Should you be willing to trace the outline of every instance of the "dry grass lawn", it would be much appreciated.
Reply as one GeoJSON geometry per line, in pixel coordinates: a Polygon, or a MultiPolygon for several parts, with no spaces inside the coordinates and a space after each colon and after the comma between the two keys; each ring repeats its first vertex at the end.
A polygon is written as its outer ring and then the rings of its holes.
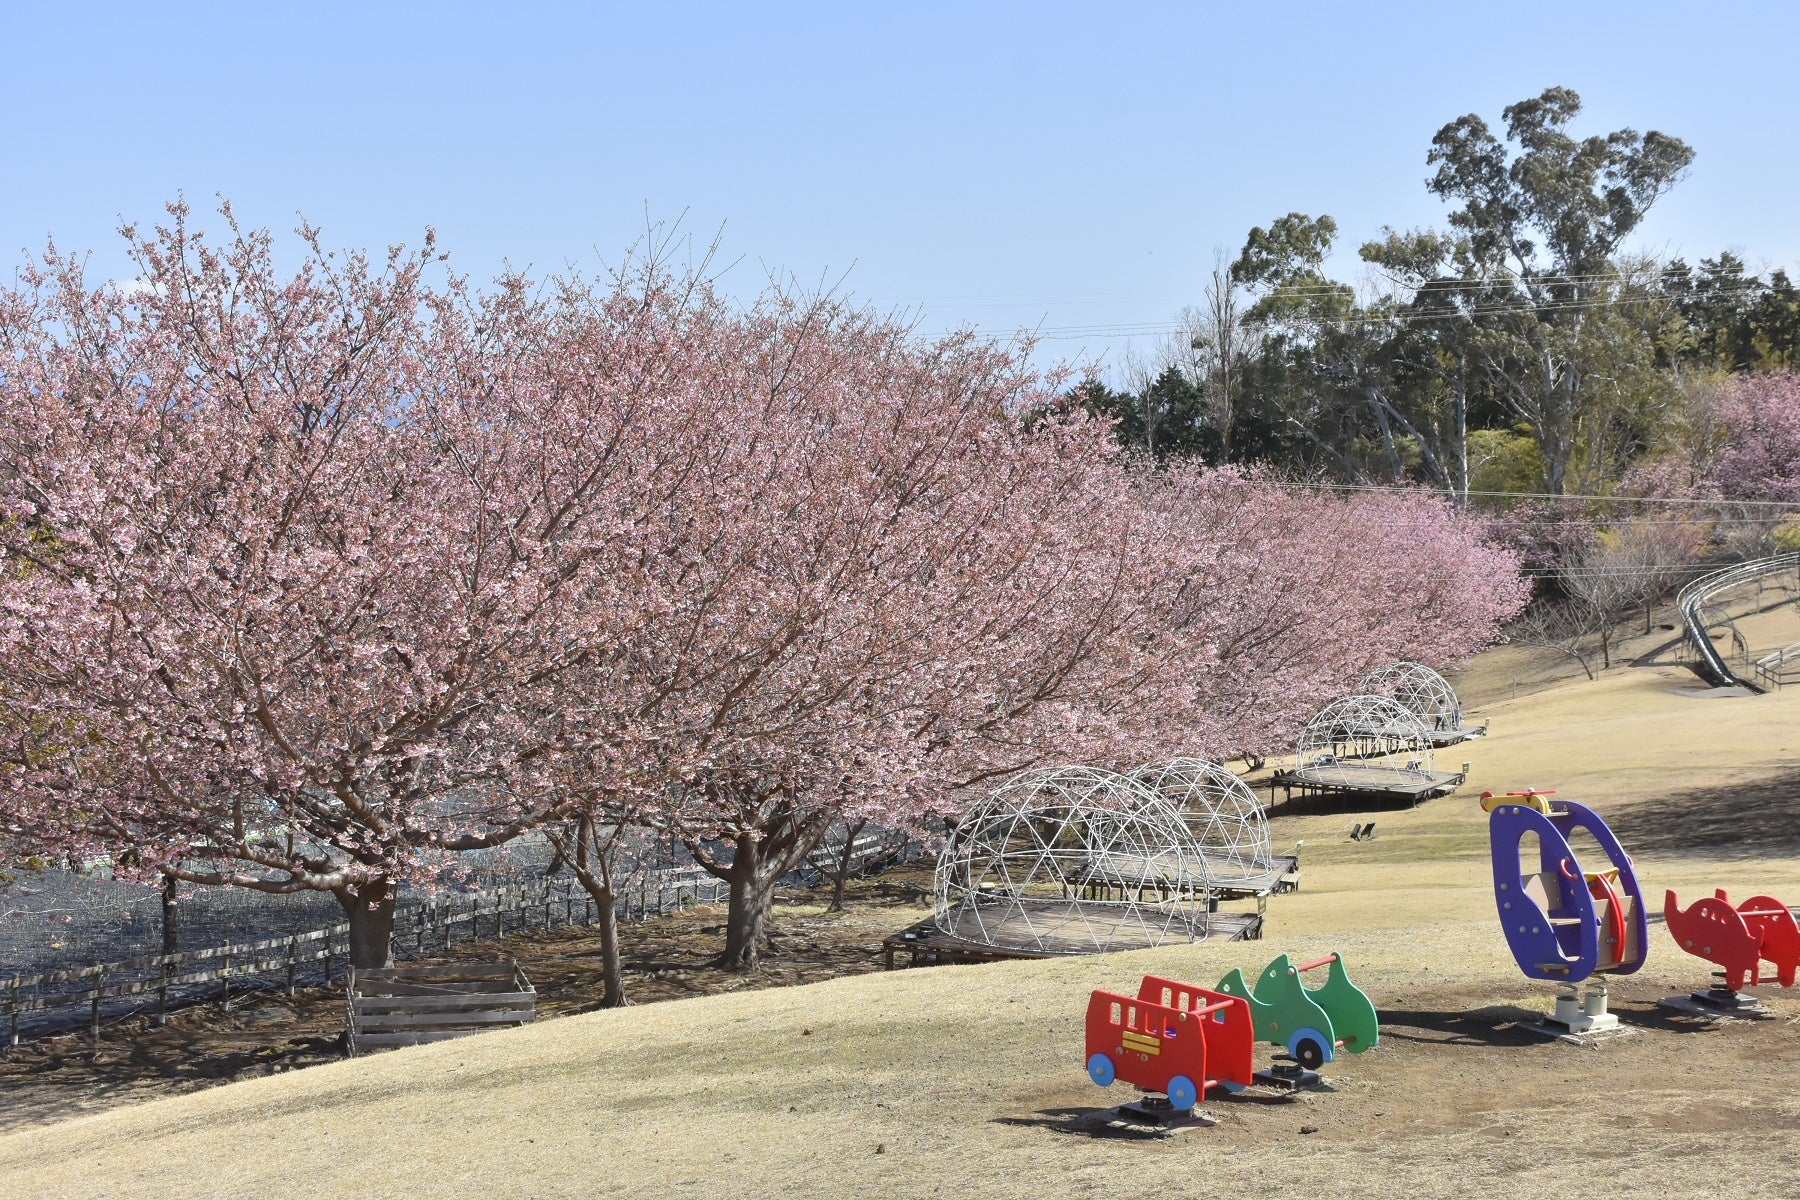
{"type": "Polygon", "coordinates": [[[1273,901],[1267,940],[1045,962],[880,973],[546,1020],[535,1026],[245,1082],[0,1135],[0,1196],[981,1196],[1459,1196],[1568,1194],[1793,1196],[1800,1192],[1800,1002],[1772,991],[1773,1021],[1708,1029],[1659,1015],[1655,998],[1703,985],[1708,967],[1678,952],[1658,926],[1648,970],[1615,986],[1615,1006],[1639,1032],[1597,1047],[1540,1042],[1514,1027],[1526,1010],[1547,1008],[1550,991],[1519,976],[1494,925],[1479,790],[1539,785],[1594,804],[1613,819],[1659,906],[1662,889],[1770,891],[1800,903],[1800,689],[1765,697],[1710,697],[1685,669],[1649,666],[1552,684],[1510,700],[1511,649],[1476,663],[1462,685],[1493,717],[1492,735],[1440,757],[1475,764],[1462,795],[1382,815],[1374,842],[1348,843],[1349,813],[1279,819],[1277,843],[1304,839],[1304,891],[1273,901]],[[1080,1023],[1092,987],[1129,988],[1151,968],[1209,984],[1232,965],[1256,968],[1282,949],[1307,954],[1338,948],[1384,1014],[1383,1044],[1326,1069],[1336,1088],[1287,1104],[1209,1102],[1218,1126],[1155,1139],[1095,1136],[1081,1115],[1127,1097],[1086,1082],[1080,1023]]]}

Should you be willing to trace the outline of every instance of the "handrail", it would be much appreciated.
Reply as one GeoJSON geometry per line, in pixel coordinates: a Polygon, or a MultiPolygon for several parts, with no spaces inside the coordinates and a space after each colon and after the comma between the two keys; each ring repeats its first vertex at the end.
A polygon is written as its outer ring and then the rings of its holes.
{"type": "Polygon", "coordinates": [[[1788,569],[1800,568],[1800,552],[1788,553],[1747,561],[1709,574],[1687,584],[1678,592],[1677,605],[1689,640],[1700,657],[1703,672],[1719,686],[1742,686],[1759,692],[1765,689],[1756,683],[1742,679],[1731,670],[1713,645],[1705,622],[1699,610],[1711,596],[1730,587],[1788,569]]]}
{"type": "Polygon", "coordinates": [[[1756,660],[1756,665],[1760,668],[1785,665],[1790,658],[1800,658],[1800,642],[1796,642],[1766,655],[1760,659],[1756,660]]]}

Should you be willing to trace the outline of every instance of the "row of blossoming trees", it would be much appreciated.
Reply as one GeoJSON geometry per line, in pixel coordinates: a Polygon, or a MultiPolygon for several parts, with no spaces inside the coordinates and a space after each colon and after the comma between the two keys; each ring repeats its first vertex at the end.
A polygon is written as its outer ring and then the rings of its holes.
{"type": "Polygon", "coordinates": [[[843,302],[773,290],[746,308],[648,260],[606,280],[503,278],[481,291],[446,273],[435,251],[328,254],[310,229],[298,272],[278,271],[269,236],[237,227],[215,249],[175,206],[168,226],[132,243],[140,278],[128,289],[85,280],[80,262],[50,250],[0,295],[0,830],[17,851],[271,892],[330,891],[348,913],[357,964],[386,960],[397,888],[431,879],[461,854],[544,830],[605,900],[608,850],[631,828],[675,835],[731,887],[724,961],[753,965],[776,884],[840,817],[916,827],[955,807],[967,789],[1046,759],[1129,762],[1182,752],[1262,749],[1364,669],[1397,656],[1453,660],[1484,644],[1526,598],[1515,563],[1478,525],[1424,495],[1328,495],[1237,472],[1151,471],[1119,456],[1102,424],[1053,407],[1058,383],[1029,371],[1017,351],[964,335],[932,340],[843,302]]]}

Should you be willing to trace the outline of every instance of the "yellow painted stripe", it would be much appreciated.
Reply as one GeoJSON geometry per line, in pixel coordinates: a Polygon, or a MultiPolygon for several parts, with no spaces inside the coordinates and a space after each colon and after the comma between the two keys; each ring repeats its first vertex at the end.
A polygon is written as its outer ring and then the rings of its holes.
{"type": "Polygon", "coordinates": [[[1155,1054],[1160,1053],[1160,1040],[1143,1035],[1128,1032],[1122,1035],[1122,1044],[1127,1048],[1135,1051],[1155,1054]]]}

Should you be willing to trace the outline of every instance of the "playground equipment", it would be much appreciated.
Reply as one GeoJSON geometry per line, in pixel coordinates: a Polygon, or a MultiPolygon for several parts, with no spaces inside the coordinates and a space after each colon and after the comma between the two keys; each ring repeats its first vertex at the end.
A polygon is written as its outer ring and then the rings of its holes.
{"type": "Polygon", "coordinates": [[[1274,854],[1266,813],[1256,797],[1238,775],[1221,764],[1203,758],[1185,757],[1139,766],[1130,776],[1172,804],[1180,813],[1194,835],[1206,868],[1206,883],[1215,899],[1234,899],[1288,890],[1285,879],[1294,874],[1297,888],[1297,857],[1274,854]]]}
{"type": "Polygon", "coordinates": [[[947,842],[935,868],[934,926],[944,934],[974,946],[1039,955],[1100,952],[1203,940],[1228,924],[1224,914],[1209,914],[1210,877],[1208,860],[1186,818],[1170,801],[1135,779],[1096,767],[1066,766],[1035,769],[1013,776],[972,807],[947,842]]]}
{"type": "Polygon", "coordinates": [[[1428,728],[1434,745],[1441,747],[1484,735],[1487,725],[1465,725],[1461,702],[1450,683],[1437,671],[1417,662],[1400,661],[1371,672],[1358,684],[1358,691],[1367,694],[1391,696],[1404,707],[1416,714],[1428,728]]]}
{"type": "Polygon", "coordinates": [[[1647,917],[1633,864],[1604,820],[1590,808],[1572,801],[1552,802],[1552,790],[1527,789],[1500,796],[1484,791],[1480,804],[1490,815],[1490,841],[1497,908],[1504,933],[1518,965],[1527,977],[1562,983],[1551,1019],[1575,1035],[1618,1028],[1618,1018],[1608,1011],[1604,974],[1631,974],[1642,967],[1647,953],[1647,917]],[[1569,841],[1578,831],[1588,833],[1611,864],[1598,870],[1586,870],[1569,841]],[[1536,870],[1527,870],[1521,852],[1527,837],[1537,842],[1536,870]],[[1580,985],[1591,978],[1584,999],[1580,985]]]}
{"type": "MultiPolygon", "coordinates": [[[[1774,964],[1776,980],[1784,987],[1792,987],[1800,970],[1800,926],[1791,910],[1781,901],[1766,895],[1753,896],[1734,909],[1725,889],[1718,889],[1712,897],[1701,898],[1682,911],[1676,891],[1665,892],[1664,914],[1671,934],[1683,949],[1722,968],[1723,984],[1685,998],[1704,1011],[1732,1015],[1763,1015],[1766,1011],[1752,998],[1740,995],[1742,987],[1762,984],[1762,962],[1774,964]]],[[[1665,1002],[1674,1007],[1690,1008],[1680,997],[1665,1002]]]]}
{"type": "Polygon", "coordinates": [[[1420,717],[1390,696],[1359,694],[1338,699],[1309,719],[1297,740],[1294,768],[1276,773],[1269,782],[1307,798],[1333,797],[1386,803],[1401,802],[1412,804],[1450,792],[1463,782],[1464,775],[1436,770],[1434,733],[1420,717]]]}
{"type": "Polygon", "coordinates": [[[1379,1041],[1379,1020],[1373,1003],[1350,979],[1338,952],[1313,961],[1295,965],[1287,954],[1280,955],[1260,975],[1253,991],[1240,970],[1234,969],[1219,983],[1219,992],[1244,999],[1253,1019],[1255,1039],[1283,1047],[1298,1067],[1290,1068],[1278,1063],[1273,1071],[1258,1074],[1258,1080],[1285,1086],[1311,1081],[1319,1067],[1334,1060],[1338,1048],[1360,1054],[1374,1047],[1379,1041]],[[1317,989],[1307,989],[1302,978],[1305,972],[1328,966],[1325,982],[1317,989]]]}
{"type": "Polygon", "coordinates": [[[1097,989],[1092,993],[1086,1017],[1086,1061],[1089,1078],[1102,1088],[1119,1081],[1166,1095],[1169,1108],[1183,1114],[1191,1110],[1213,1087],[1238,1090],[1251,1084],[1252,1026],[1248,1004],[1241,999],[1164,977],[1145,976],[1136,997],[1097,989]]]}

